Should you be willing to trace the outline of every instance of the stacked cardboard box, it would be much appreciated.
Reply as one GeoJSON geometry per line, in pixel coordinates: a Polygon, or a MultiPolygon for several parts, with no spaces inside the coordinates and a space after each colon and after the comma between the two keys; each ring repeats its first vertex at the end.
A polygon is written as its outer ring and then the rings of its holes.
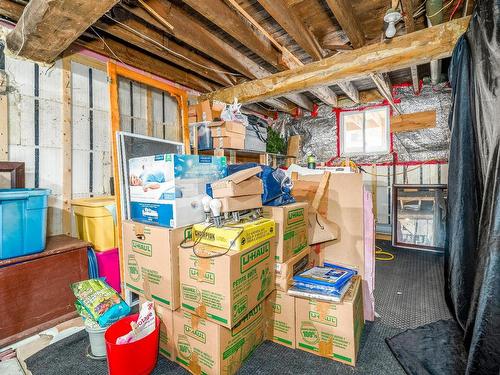
{"type": "Polygon", "coordinates": [[[216,148],[241,149],[245,149],[245,140],[246,128],[244,124],[240,122],[236,121],[220,121],[218,122],[212,122],[209,126],[211,130],[211,134],[213,139],[213,147],[216,148]]]}
{"type": "Polygon", "coordinates": [[[256,175],[262,171],[260,166],[242,170],[230,175],[211,184],[212,192],[213,197],[222,201],[222,213],[229,212],[248,210],[262,207],[261,195],[263,191],[263,186],[262,182],[256,175]]]}
{"type": "MultiPolygon", "coordinates": [[[[174,331],[176,347],[176,361],[193,373],[219,374],[223,373],[232,374],[236,373],[242,362],[264,339],[266,318],[264,301],[269,294],[273,292],[275,285],[274,260],[276,255],[275,222],[269,219],[247,220],[234,224],[226,224],[220,227],[204,223],[193,224],[193,241],[190,248],[183,247],[179,248],[179,273],[181,310],[174,314],[174,331]]],[[[249,170],[245,170],[211,184],[213,197],[222,201],[222,212],[228,212],[261,208],[262,181],[254,176],[260,172],[260,167],[249,170]]],[[[220,130],[228,131],[229,127],[220,130]]]]}

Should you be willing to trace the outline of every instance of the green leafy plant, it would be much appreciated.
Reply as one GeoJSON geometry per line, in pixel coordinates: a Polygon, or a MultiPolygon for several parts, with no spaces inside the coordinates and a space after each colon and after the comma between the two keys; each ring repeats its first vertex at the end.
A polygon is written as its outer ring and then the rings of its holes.
{"type": "Polygon", "coordinates": [[[277,132],[270,127],[268,127],[268,129],[267,136],[268,134],[266,150],[268,153],[281,154],[286,154],[287,146],[287,145],[286,141],[282,138],[280,136],[277,132]]]}

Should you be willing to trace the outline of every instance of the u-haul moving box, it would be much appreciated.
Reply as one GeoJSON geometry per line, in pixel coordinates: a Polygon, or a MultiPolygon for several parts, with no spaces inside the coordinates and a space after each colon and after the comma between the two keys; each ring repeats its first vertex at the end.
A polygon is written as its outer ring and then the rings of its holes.
{"type": "Polygon", "coordinates": [[[355,276],[352,285],[344,297],[343,303],[333,303],[310,299],[295,298],[296,318],[296,336],[297,348],[353,366],[355,365],[359,348],[360,340],[364,325],[363,308],[363,300],[360,276],[355,276]]]}
{"type": "Polygon", "coordinates": [[[234,327],[230,329],[182,310],[174,311],[174,330],[176,354],[176,361],[182,366],[188,369],[193,374],[217,375],[221,374],[234,375],[238,370],[242,363],[257,346],[261,344],[264,339],[265,318],[263,304],[259,304],[253,309],[234,327]]]}
{"type": "Polygon", "coordinates": [[[270,340],[282,345],[295,349],[296,345],[295,318],[295,297],[287,295],[285,292],[275,291],[266,298],[265,305],[267,319],[267,326],[266,337],[270,340]]]}
{"type": "Polygon", "coordinates": [[[283,206],[263,206],[264,217],[272,219],[276,222],[276,234],[277,246],[276,261],[281,263],[285,262],[305,249],[308,245],[308,229],[307,225],[308,209],[308,203],[296,203],[283,206]]]}
{"type": "Polygon", "coordinates": [[[191,237],[191,227],[187,227],[172,229],[146,225],[130,221],[123,221],[123,265],[125,286],[138,294],[154,300],[163,306],[173,310],[177,309],[180,305],[179,290],[179,258],[178,247],[183,240],[191,237]]]}
{"type": "Polygon", "coordinates": [[[180,249],[180,275],[181,307],[185,310],[229,328],[234,327],[247,313],[264,300],[266,296],[274,290],[275,280],[274,264],[275,244],[274,239],[270,239],[244,251],[230,251],[203,244],[196,245],[194,249],[180,249]]]}

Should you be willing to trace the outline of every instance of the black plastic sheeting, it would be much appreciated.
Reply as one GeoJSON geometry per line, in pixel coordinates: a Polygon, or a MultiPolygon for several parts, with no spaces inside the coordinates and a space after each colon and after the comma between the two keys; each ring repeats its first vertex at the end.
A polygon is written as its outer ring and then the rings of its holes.
{"type": "Polygon", "coordinates": [[[445,252],[445,280],[448,305],[455,318],[454,322],[438,321],[400,334],[386,341],[408,374],[500,374],[500,0],[477,0],[468,31],[459,40],[454,50],[449,71],[449,76],[452,89],[452,107],[449,120],[449,126],[451,131],[448,188],[448,218],[447,231],[448,245],[445,252]]]}
{"type": "Polygon", "coordinates": [[[448,207],[449,212],[448,231],[449,244],[446,255],[446,278],[450,304],[458,323],[464,331],[464,345],[468,352],[466,374],[499,374],[500,370],[500,0],[478,0],[466,36],[459,41],[454,52],[450,69],[450,79],[453,91],[453,107],[450,116],[451,141],[450,145],[448,207]]]}
{"type": "Polygon", "coordinates": [[[451,320],[442,320],[413,329],[407,330],[389,339],[386,339],[387,344],[407,374],[416,375],[443,375],[448,374],[453,375],[464,374],[466,367],[466,363],[467,355],[463,343],[463,336],[461,328],[455,321],[451,320]]]}

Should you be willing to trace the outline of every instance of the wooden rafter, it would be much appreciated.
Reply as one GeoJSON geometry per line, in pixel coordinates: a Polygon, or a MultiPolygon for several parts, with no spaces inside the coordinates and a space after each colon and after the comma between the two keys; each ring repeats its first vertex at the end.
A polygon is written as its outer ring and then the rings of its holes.
{"type": "Polygon", "coordinates": [[[384,73],[389,71],[407,68],[412,65],[423,64],[435,59],[445,58],[450,56],[458,38],[465,32],[471,17],[465,17],[391,39],[390,43],[377,43],[327,58],[289,71],[281,72],[265,78],[244,83],[208,94],[206,97],[223,101],[232,101],[235,97],[242,103],[260,101],[287,93],[307,90],[317,87],[334,84],[348,79],[353,80],[368,76],[372,73],[384,73]]]}
{"type": "Polygon", "coordinates": [[[272,98],[262,101],[266,104],[277,110],[288,113],[292,113],[295,108],[295,106],[293,106],[279,99],[272,98]]]}
{"type": "Polygon", "coordinates": [[[353,48],[359,48],[365,45],[365,37],[361,27],[354,14],[351,3],[351,0],[326,0],[327,3],[341,27],[349,39],[353,48]]]}
{"type": "Polygon", "coordinates": [[[308,29],[294,12],[289,7],[284,0],[257,0],[264,8],[281,26],[304,50],[316,60],[323,58],[324,52],[312,32],[308,29]]]}
{"type": "Polygon", "coordinates": [[[161,27],[162,30],[198,50],[210,56],[250,78],[261,78],[269,76],[271,73],[249,58],[215,35],[207,31],[201,23],[175,4],[165,0],[146,0],[149,8],[146,9],[129,7],[124,5],[130,12],[148,22],[151,22],[151,18],[156,18],[159,16],[173,26],[173,30],[166,27],[161,27]],[[156,17],[148,13],[149,9],[154,11],[156,17]]]}
{"type": "Polygon", "coordinates": [[[345,82],[338,82],[337,84],[344,93],[355,103],[359,103],[359,92],[352,82],[348,81],[343,81],[345,82]]]}
{"type": "Polygon", "coordinates": [[[387,73],[373,73],[369,75],[371,79],[372,79],[381,95],[386,99],[394,110],[399,114],[401,114],[401,112],[397,105],[394,102],[392,92],[392,86],[389,77],[387,73]]]}
{"type": "Polygon", "coordinates": [[[229,86],[235,84],[235,78],[223,73],[224,68],[182,46],[165,38],[163,33],[154,28],[147,27],[136,19],[130,18],[130,19],[119,21],[121,24],[113,23],[109,24],[101,21],[96,22],[94,27],[126,42],[131,43],[140,48],[175,64],[205,77],[224,86],[229,86]]]}
{"type": "Polygon", "coordinates": [[[254,29],[249,22],[240,16],[235,10],[230,7],[222,0],[184,0],[185,3],[233,37],[273,66],[277,66],[280,59],[281,51],[275,48],[269,39],[262,35],[259,31],[254,29]]]}
{"type": "Polygon", "coordinates": [[[53,61],[90,26],[114,5],[119,1],[117,0],[83,1],[61,0],[31,0],[26,6],[16,26],[6,37],[6,44],[9,51],[15,55],[37,61],[49,63],[53,61]]]}

